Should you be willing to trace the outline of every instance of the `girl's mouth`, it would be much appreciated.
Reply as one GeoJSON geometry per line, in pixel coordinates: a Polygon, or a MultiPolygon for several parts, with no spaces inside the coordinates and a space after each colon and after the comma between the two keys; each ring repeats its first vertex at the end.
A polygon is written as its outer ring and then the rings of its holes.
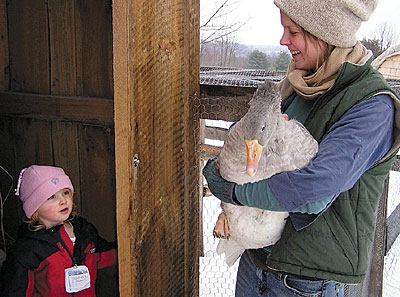
{"type": "Polygon", "coordinates": [[[60,211],[62,213],[68,213],[69,209],[70,208],[65,208],[60,211]]]}
{"type": "Polygon", "coordinates": [[[290,51],[291,55],[293,56],[297,55],[301,53],[300,51],[290,51]]]}

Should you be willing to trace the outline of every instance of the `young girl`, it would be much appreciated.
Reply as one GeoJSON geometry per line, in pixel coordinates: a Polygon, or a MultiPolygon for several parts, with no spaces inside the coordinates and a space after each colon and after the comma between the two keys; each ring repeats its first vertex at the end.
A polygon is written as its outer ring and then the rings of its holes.
{"type": "Polygon", "coordinates": [[[353,284],[362,282],[366,275],[369,262],[369,250],[374,237],[375,213],[384,183],[399,147],[400,106],[399,99],[377,71],[371,67],[372,55],[356,38],[356,33],[362,21],[366,21],[377,6],[377,0],[327,0],[323,1],[307,0],[273,0],[280,10],[283,29],[281,44],[287,47],[292,56],[286,77],[280,85],[282,98],[282,112],[303,123],[320,145],[318,152],[309,165],[300,170],[279,173],[266,180],[237,186],[223,179],[214,165],[215,161],[209,161],[203,171],[212,193],[222,201],[256,207],[269,210],[273,206],[280,205],[282,211],[289,211],[290,217],[280,239],[275,245],[256,250],[248,250],[241,257],[237,274],[236,297],[283,296],[344,296],[344,283],[353,284]]]}
{"type": "Polygon", "coordinates": [[[115,264],[117,258],[116,243],[109,243],[99,236],[95,227],[80,216],[75,216],[73,210],[73,186],[69,178],[62,169],[57,167],[33,165],[22,170],[19,176],[16,194],[22,200],[24,212],[29,220],[20,227],[17,240],[7,256],[2,268],[2,286],[1,296],[7,297],[28,296],[95,296],[94,284],[97,270],[115,264]]]}

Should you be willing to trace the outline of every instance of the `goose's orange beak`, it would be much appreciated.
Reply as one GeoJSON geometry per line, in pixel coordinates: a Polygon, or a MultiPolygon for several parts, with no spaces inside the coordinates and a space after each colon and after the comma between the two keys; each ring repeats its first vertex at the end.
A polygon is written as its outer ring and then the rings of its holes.
{"type": "Polygon", "coordinates": [[[247,150],[247,159],[246,170],[247,174],[251,177],[255,175],[258,169],[258,165],[261,155],[263,148],[258,142],[257,140],[249,140],[245,139],[245,142],[247,150]]]}

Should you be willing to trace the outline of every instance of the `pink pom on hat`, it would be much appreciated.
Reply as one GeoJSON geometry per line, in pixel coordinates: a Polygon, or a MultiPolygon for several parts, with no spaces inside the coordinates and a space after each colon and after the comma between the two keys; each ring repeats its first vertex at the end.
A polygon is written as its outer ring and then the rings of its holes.
{"type": "Polygon", "coordinates": [[[62,168],[50,166],[46,166],[32,165],[31,167],[25,168],[20,172],[16,191],[16,195],[19,196],[23,204],[23,208],[25,213],[29,219],[32,215],[46,200],[59,191],[65,188],[69,188],[72,192],[74,191],[73,186],[68,176],[67,176],[62,168]]]}

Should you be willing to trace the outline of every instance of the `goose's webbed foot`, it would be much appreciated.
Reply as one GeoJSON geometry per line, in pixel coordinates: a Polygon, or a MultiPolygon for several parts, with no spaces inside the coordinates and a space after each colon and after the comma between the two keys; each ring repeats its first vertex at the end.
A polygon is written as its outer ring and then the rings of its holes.
{"type": "Polygon", "coordinates": [[[230,239],[230,235],[229,230],[228,221],[224,212],[221,212],[216,223],[215,228],[214,226],[213,236],[217,238],[228,239],[230,239]]]}

